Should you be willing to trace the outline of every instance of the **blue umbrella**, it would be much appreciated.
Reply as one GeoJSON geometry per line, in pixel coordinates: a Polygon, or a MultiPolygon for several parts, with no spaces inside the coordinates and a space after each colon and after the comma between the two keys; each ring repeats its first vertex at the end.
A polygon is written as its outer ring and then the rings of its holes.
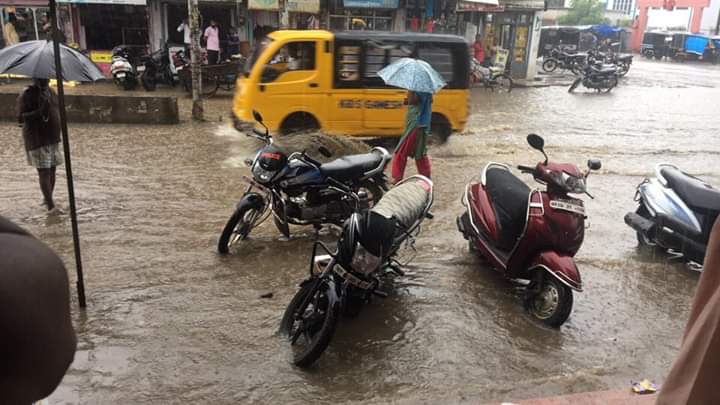
{"type": "Polygon", "coordinates": [[[431,93],[435,93],[447,84],[436,70],[431,67],[427,62],[418,59],[406,58],[402,58],[387,66],[378,72],[378,76],[382,78],[386,84],[416,92],[431,93]]]}

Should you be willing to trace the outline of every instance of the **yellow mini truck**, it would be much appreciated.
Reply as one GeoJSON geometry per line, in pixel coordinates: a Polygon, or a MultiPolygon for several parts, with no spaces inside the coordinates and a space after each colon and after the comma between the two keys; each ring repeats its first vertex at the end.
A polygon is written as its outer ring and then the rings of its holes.
{"type": "Polygon", "coordinates": [[[329,134],[371,137],[378,136],[396,137],[402,135],[404,128],[406,91],[385,85],[376,72],[396,60],[405,57],[419,58],[428,62],[444,77],[448,84],[433,98],[432,133],[444,141],[454,131],[462,131],[466,125],[469,109],[469,46],[462,37],[449,35],[356,31],[337,33],[325,31],[274,31],[256,46],[238,78],[233,109],[237,129],[245,128],[253,123],[252,110],[260,112],[271,131],[282,133],[319,129],[329,134]]]}

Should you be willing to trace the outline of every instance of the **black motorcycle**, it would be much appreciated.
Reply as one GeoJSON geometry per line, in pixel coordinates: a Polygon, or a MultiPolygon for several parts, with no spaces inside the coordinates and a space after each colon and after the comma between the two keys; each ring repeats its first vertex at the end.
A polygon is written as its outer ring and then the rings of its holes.
{"type": "Polygon", "coordinates": [[[582,83],[584,87],[595,90],[599,92],[608,92],[618,85],[618,70],[616,66],[612,65],[602,65],[593,64],[586,66],[582,74],[573,82],[567,92],[572,92],[582,83]]]}
{"type": "MultiPolygon", "coordinates": [[[[387,297],[387,293],[382,290],[384,276],[392,274],[404,276],[399,264],[394,258],[404,244],[412,245],[424,219],[432,217],[429,210],[433,202],[433,182],[423,176],[413,176],[395,186],[370,210],[358,210],[345,222],[335,251],[331,252],[326,245],[319,241],[314,244],[310,268],[310,276],[300,284],[300,288],[287,307],[280,325],[280,333],[289,339],[293,352],[293,363],[300,367],[309,367],[318,359],[330,343],[341,314],[353,317],[373,296],[387,297]],[[317,257],[318,249],[322,249],[327,254],[317,257]]],[[[356,202],[361,200],[356,196],[352,196],[356,202]]]]}
{"type": "Polygon", "coordinates": [[[142,62],[144,66],[144,71],[141,77],[141,82],[145,91],[155,91],[159,83],[168,85],[174,87],[177,83],[177,76],[173,71],[169,48],[167,43],[163,48],[143,57],[142,62]]]}
{"type": "Polygon", "coordinates": [[[582,68],[585,63],[585,59],[587,58],[587,54],[583,53],[569,53],[554,47],[551,51],[549,55],[543,62],[542,67],[543,71],[550,73],[554,72],[558,68],[565,70],[570,70],[574,74],[579,74],[582,72],[582,68]]]}
{"type": "Polygon", "coordinates": [[[702,264],[713,225],[720,214],[720,191],[699,179],[683,172],[675,166],[667,164],[661,164],[656,167],[656,178],[647,178],[637,187],[636,200],[639,205],[636,211],[626,214],[625,222],[636,231],[639,244],[645,248],[652,247],[677,252],[689,260],[702,264]]]}
{"type": "MultiPolygon", "coordinates": [[[[303,152],[296,152],[289,156],[281,149],[273,145],[273,140],[259,113],[254,111],[254,119],[265,128],[264,133],[253,130],[252,136],[265,142],[266,146],[259,150],[254,159],[246,161],[252,172],[252,179],[244,177],[249,185],[225,226],[218,241],[218,253],[227,254],[231,246],[247,238],[250,232],[272,214],[277,229],[286,237],[290,236],[289,225],[313,225],[317,230],[324,224],[333,224],[339,226],[354,212],[354,202],[348,199],[346,190],[350,190],[360,196],[363,206],[369,206],[379,201],[387,187],[384,170],[391,158],[390,154],[381,147],[372,148],[371,153],[347,156],[322,164],[303,152]]],[[[330,157],[330,152],[321,146],[318,151],[326,157],[330,157]]]]}

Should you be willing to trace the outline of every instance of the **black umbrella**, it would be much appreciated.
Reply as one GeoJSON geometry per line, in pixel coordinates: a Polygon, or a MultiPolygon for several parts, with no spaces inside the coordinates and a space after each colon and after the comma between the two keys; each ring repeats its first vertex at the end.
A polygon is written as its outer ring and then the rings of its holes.
{"type": "MultiPolygon", "coordinates": [[[[58,99],[69,199],[71,223],[77,274],[77,281],[78,299],[80,307],[86,306],[79,236],[75,200],[71,160],[64,95],[63,80],[90,82],[103,78],[102,72],[84,55],[55,41],[30,41],[5,48],[0,51],[0,73],[11,73],[38,78],[50,79],[54,77],[57,81],[58,99]]],[[[53,31],[53,38],[59,38],[55,0],[49,0],[49,4],[53,31]]]]}
{"type": "MultiPolygon", "coordinates": [[[[18,43],[0,50],[0,73],[23,75],[34,78],[53,79],[57,77],[55,62],[55,45],[54,41],[39,40],[18,43]]],[[[66,81],[92,82],[104,78],[99,68],[83,54],[60,43],[60,57],[62,65],[62,78],[66,81]]]]}

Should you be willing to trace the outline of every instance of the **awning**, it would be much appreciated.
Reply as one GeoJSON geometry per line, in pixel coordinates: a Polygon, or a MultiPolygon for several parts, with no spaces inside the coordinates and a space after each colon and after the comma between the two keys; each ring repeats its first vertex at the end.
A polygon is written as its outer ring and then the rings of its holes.
{"type": "Polygon", "coordinates": [[[498,0],[474,0],[470,1],[460,1],[457,3],[456,10],[459,12],[487,12],[492,13],[503,12],[505,8],[504,5],[499,5],[498,0]]]}
{"type": "Polygon", "coordinates": [[[499,4],[498,0],[463,0],[463,2],[472,3],[477,3],[482,4],[498,6],[499,4]]]}

